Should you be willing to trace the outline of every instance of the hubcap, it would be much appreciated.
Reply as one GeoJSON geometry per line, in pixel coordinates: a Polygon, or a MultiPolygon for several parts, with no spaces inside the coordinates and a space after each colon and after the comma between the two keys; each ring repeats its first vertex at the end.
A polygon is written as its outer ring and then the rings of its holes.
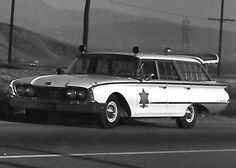
{"type": "Polygon", "coordinates": [[[185,116],[186,121],[189,123],[191,123],[194,119],[195,115],[194,108],[193,106],[189,106],[187,109],[185,116]]]}
{"type": "Polygon", "coordinates": [[[112,123],[113,122],[116,120],[118,112],[117,106],[115,102],[112,101],[108,103],[106,113],[107,120],[112,123]]]}

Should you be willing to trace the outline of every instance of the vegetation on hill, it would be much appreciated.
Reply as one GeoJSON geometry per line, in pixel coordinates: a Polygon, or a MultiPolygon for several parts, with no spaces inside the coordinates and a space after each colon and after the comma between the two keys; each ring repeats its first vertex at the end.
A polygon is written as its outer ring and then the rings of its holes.
{"type": "MultiPolygon", "coordinates": [[[[54,39],[25,29],[14,25],[13,44],[13,51],[12,62],[15,63],[29,64],[33,63],[37,61],[42,65],[65,66],[69,63],[78,52],[76,47],[60,42],[54,39]]],[[[4,23],[0,23],[0,62],[6,62],[7,58],[8,44],[9,25],[4,23]]]]}

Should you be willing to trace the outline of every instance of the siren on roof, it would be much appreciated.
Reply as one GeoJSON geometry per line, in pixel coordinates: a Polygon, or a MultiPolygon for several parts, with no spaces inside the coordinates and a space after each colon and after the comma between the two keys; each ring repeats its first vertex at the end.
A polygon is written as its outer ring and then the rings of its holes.
{"type": "Polygon", "coordinates": [[[170,55],[171,53],[171,48],[167,47],[165,49],[165,55],[170,55]]]}
{"type": "Polygon", "coordinates": [[[140,48],[136,46],[134,46],[132,51],[133,51],[134,54],[138,54],[140,52],[140,48]]]}
{"type": "Polygon", "coordinates": [[[86,46],[82,45],[79,46],[79,50],[82,54],[86,53],[86,49],[87,50],[86,46]]]}

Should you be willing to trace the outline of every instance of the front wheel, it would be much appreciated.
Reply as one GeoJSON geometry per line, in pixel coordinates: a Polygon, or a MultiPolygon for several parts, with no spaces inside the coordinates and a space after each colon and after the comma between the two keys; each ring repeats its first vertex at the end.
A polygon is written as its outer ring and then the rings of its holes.
{"type": "Polygon", "coordinates": [[[195,124],[197,116],[197,113],[195,107],[192,105],[188,106],[188,107],[184,116],[182,117],[180,117],[176,119],[176,123],[179,128],[193,128],[195,124]]]}
{"type": "Polygon", "coordinates": [[[112,128],[118,125],[120,117],[120,112],[119,114],[120,108],[119,103],[115,96],[112,96],[112,97],[108,99],[106,109],[106,111],[100,115],[101,122],[101,126],[105,128],[112,128]]]}

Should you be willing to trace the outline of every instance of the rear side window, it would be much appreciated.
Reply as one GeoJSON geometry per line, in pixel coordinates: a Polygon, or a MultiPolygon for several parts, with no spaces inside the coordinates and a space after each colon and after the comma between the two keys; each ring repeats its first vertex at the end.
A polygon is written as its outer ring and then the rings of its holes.
{"type": "Polygon", "coordinates": [[[211,80],[209,78],[203,69],[203,68],[200,64],[192,62],[178,61],[177,60],[177,64],[181,74],[182,75],[184,80],[187,81],[207,81],[211,80]]]}
{"type": "Polygon", "coordinates": [[[162,80],[180,80],[180,78],[177,73],[176,69],[172,61],[160,61],[159,59],[158,64],[158,68],[161,81],[162,80]]]}

